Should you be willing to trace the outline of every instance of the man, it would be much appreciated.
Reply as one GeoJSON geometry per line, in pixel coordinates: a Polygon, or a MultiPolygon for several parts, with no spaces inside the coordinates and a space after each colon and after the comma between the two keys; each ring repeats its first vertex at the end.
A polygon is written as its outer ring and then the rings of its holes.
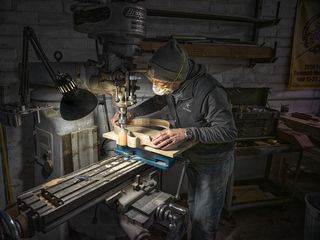
{"type": "MultiPolygon", "coordinates": [[[[156,95],[128,112],[128,118],[145,115],[160,110],[167,105],[173,122],[173,129],[163,131],[157,136],[153,138],[153,142],[159,149],[171,149],[186,141],[196,141],[200,143],[184,153],[184,157],[191,160],[187,170],[188,182],[188,204],[192,226],[192,240],[215,240],[216,233],[221,211],[223,206],[228,179],[233,169],[234,153],[234,143],[237,133],[228,101],[227,95],[221,84],[208,74],[203,66],[188,58],[187,54],[178,44],[175,40],[171,40],[155,52],[149,63],[150,67],[147,76],[153,85],[153,90],[156,95]]],[[[112,120],[114,124],[117,120],[119,115],[115,114],[112,120]]]]}

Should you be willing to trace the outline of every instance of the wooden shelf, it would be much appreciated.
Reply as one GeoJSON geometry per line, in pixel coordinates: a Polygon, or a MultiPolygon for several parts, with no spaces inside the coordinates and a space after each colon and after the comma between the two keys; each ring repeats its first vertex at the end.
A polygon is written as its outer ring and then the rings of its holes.
{"type": "MultiPolygon", "coordinates": [[[[274,59],[274,49],[270,47],[261,47],[252,45],[230,44],[213,44],[179,44],[188,52],[189,56],[198,57],[216,57],[237,58],[252,59],[261,60],[274,59]]],[[[160,47],[166,43],[163,42],[147,41],[143,41],[141,45],[143,52],[154,52],[160,47]]]]}
{"type": "Polygon", "coordinates": [[[255,24],[257,28],[261,28],[270,26],[278,24],[280,20],[279,18],[269,19],[261,19],[250,17],[245,16],[229,15],[221,15],[209,13],[200,13],[190,12],[178,11],[162,9],[147,9],[147,16],[158,17],[185,18],[183,19],[205,20],[213,20],[231,22],[238,22],[255,24]]]}

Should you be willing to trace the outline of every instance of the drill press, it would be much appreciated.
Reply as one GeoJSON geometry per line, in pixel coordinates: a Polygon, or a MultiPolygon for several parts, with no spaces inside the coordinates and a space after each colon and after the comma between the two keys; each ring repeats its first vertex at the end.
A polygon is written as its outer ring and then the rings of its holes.
{"type": "Polygon", "coordinates": [[[135,91],[139,89],[139,88],[136,84],[137,80],[141,79],[140,78],[140,77],[132,75],[130,77],[130,75],[125,77],[125,85],[121,87],[117,86],[116,85],[115,92],[115,93],[113,97],[113,101],[114,105],[118,107],[120,116],[118,121],[119,125],[121,128],[125,128],[125,127],[127,123],[127,108],[132,106],[137,103],[135,92],[135,91]]]}
{"type": "Polygon", "coordinates": [[[119,145],[124,146],[128,145],[127,144],[126,140],[127,132],[126,128],[127,122],[127,108],[132,106],[137,103],[135,92],[135,91],[140,88],[136,85],[136,83],[139,78],[139,77],[133,75],[129,75],[125,77],[125,82],[124,86],[117,86],[117,84],[115,88],[115,92],[113,95],[113,103],[119,110],[119,118],[118,123],[120,127],[119,141],[119,145]]]}
{"type": "Polygon", "coordinates": [[[117,107],[120,115],[118,124],[124,132],[127,122],[127,108],[137,103],[135,92],[139,88],[136,84],[140,77],[136,75],[136,67],[133,63],[134,57],[141,54],[141,49],[140,44],[145,35],[146,10],[141,6],[134,4],[129,1],[112,1],[107,4],[88,3],[88,0],[84,3],[80,2],[72,6],[74,27],[75,30],[83,33],[87,33],[89,38],[94,38],[96,41],[98,62],[91,61],[98,72],[86,79],[86,85],[91,92],[98,94],[108,94],[113,96],[113,105],[117,107]],[[102,46],[102,51],[100,52],[97,46],[102,46]]]}

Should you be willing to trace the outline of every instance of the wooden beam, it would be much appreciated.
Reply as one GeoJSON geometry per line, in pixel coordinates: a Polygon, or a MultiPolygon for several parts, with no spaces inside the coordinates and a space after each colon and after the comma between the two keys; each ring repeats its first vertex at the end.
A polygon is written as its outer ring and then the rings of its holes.
{"type": "MultiPolygon", "coordinates": [[[[188,52],[189,56],[198,57],[221,57],[234,58],[255,59],[272,59],[274,56],[274,52],[273,48],[269,47],[263,47],[247,45],[225,44],[208,44],[179,44],[188,52]]],[[[154,52],[160,47],[165,44],[165,42],[145,41],[140,44],[144,52],[154,52]]]]}
{"type": "Polygon", "coordinates": [[[0,143],[2,166],[3,175],[5,184],[5,188],[7,205],[11,205],[14,203],[14,199],[12,185],[10,170],[9,163],[7,147],[7,141],[6,136],[5,129],[0,123],[0,143]]]}

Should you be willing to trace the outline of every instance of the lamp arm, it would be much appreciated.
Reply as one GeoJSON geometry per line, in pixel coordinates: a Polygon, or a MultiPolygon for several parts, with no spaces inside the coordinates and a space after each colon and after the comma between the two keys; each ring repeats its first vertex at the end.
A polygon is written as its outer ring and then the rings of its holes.
{"type": "Polygon", "coordinates": [[[29,81],[28,58],[29,42],[30,42],[34,50],[39,58],[46,69],[51,79],[55,84],[63,96],[60,103],[60,112],[63,119],[68,120],[76,120],[81,118],[87,115],[93,111],[97,105],[98,101],[94,94],[84,89],[78,88],[76,84],[70,75],[66,73],[56,73],[52,68],[46,55],[43,50],[39,41],[34,31],[31,27],[24,27],[23,34],[23,47],[22,66],[20,80],[20,85],[19,92],[21,100],[21,106],[23,110],[28,102],[29,81]]]}
{"type": "Polygon", "coordinates": [[[26,106],[28,102],[29,82],[29,71],[28,67],[29,49],[29,42],[30,42],[32,46],[38,57],[41,61],[45,67],[49,75],[54,83],[57,84],[56,75],[56,74],[49,63],[48,59],[42,48],[40,43],[35,33],[32,28],[28,27],[24,27],[23,34],[23,42],[22,51],[23,49],[22,58],[22,63],[20,77],[20,83],[19,90],[20,100],[21,106],[25,107],[26,106]]]}
{"type": "Polygon", "coordinates": [[[29,73],[27,65],[28,65],[28,43],[30,42],[32,46],[38,57],[41,61],[48,73],[51,79],[55,84],[59,90],[62,94],[68,94],[71,92],[76,92],[78,88],[76,84],[69,74],[65,73],[57,73],[53,70],[45,53],[42,48],[40,43],[34,31],[31,27],[24,27],[23,34],[23,52],[21,80],[20,84],[21,86],[21,90],[20,92],[22,105],[25,105],[26,103],[29,86],[29,73]]]}
{"type": "Polygon", "coordinates": [[[21,106],[25,106],[27,104],[27,100],[29,87],[29,79],[28,60],[29,40],[28,41],[27,32],[25,28],[23,31],[23,40],[22,49],[23,51],[22,56],[22,60],[20,76],[20,81],[19,90],[20,100],[21,106]]]}
{"type": "Polygon", "coordinates": [[[35,33],[32,28],[28,27],[25,27],[24,30],[25,36],[26,34],[27,39],[32,45],[32,46],[38,57],[41,61],[45,67],[52,80],[57,85],[56,74],[49,63],[49,61],[41,46],[41,45],[35,33]]]}

